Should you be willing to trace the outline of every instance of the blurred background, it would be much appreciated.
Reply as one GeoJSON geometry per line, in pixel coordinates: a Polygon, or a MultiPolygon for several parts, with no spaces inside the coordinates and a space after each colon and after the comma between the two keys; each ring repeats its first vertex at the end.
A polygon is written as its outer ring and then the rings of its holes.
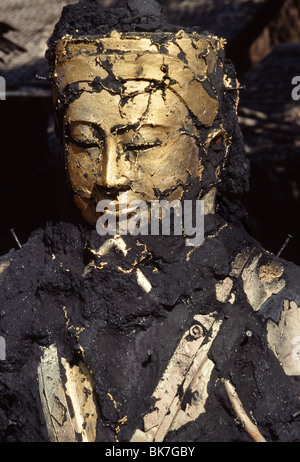
{"type": "MultiPolygon", "coordinates": [[[[286,259],[300,265],[299,219],[300,203],[300,102],[292,99],[292,78],[300,74],[300,0],[159,0],[168,21],[183,26],[196,25],[205,30],[227,39],[227,56],[234,62],[240,82],[243,87],[240,97],[239,118],[251,167],[250,193],[246,195],[244,202],[249,215],[244,224],[252,236],[268,250],[276,254],[289,234],[293,236],[281,256],[286,259]]],[[[67,209],[59,148],[54,133],[50,90],[47,80],[47,63],[44,57],[47,41],[64,5],[77,2],[70,0],[0,0],[0,75],[6,79],[7,89],[7,100],[0,102],[1,135],[0,200],[1,219],[0,234],[0,255],[4,254],[17,245],[10,230],[14,229],[21,243],[25,243],[32,231],[41,226],[49,219],[58,217],[67,209]]],[[[98,0],[103,7],[125,6],[126,0],[98,0]]]]}

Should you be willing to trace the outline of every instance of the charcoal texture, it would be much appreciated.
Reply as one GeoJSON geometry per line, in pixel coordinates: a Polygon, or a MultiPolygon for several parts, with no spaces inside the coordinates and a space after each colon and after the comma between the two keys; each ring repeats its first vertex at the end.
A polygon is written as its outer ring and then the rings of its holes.
{"type": "MultiPolygon", "coordinates": [[[[206,240],[186,261],[187,251],[183,238],[140,236],[138,242],[130,236],[124,238],[131,250],[126,258],[114,251],[106,256],[107,265],[101,270],[93,269],[83,278],[83,271],[92,258],[88,249],[100,247],[101,239],[96,232],[82,226],[62,222],[57,224],[49,223],[45,229],[37,230],[20,251],[11,251],[6,257],[11,263],[1,276],[1,335],[6,339],[7,359],[0,362],[1,441],[48,441],[37,385],[37,369],[41,353],[40,347],[56,344],[60,354],[74,365],[81,359],[79,346],[75,328],[81,328],[79,342],[85,353],[84,361],[93,372],[100,414],[97,441],[115,441],[115,431],[121,418],[127,415],[127,422],[118,434],[119,441],[128,441],[136,427],[142,428],[142,419],[152,406],[151,395],[184,332],[192,325],[194,314],[208,314],[215,310],[223,321],[221,330],[210,351],[215,367],[209,386],[210,394],[207,403],[207,411],[194,422],[167,436],[167,441],[250,441],[242,427],[235,423],[233,412],[218,378],[229,378],[235,384],[247,411],[252,411],[260,429],[268,441],[298,441],[300,421],[291,417],[297,411],[299,379],[286,376],[266,341],[266,322],[272,311],[265,316],[253,312],[247,301],[239,279],[234,281],[237,298],[234,305],[217,302],[215,295],[215,284],[229,274],[231,261],[238,252],[250,245],[261,252],[256,242],[251,239],[239,225],[230,225],[215,238],[206,240]],[[146,248],[139,266],[154,286],[148,295],[137,285],[134,273],[124,273],[116,270],[120,266],[125,270],[130,268],[133,261],[141,259],[141,252],[146,248]],[[117,411],[107,393],[111,394],[118,403],[117,411]],[[249,329],[254,334],[249,338],[245,335],[249,329]]],[[[299,284],[299,269],[292,264],[285,263],[285,273],[289,284],[286,289],[296,291],[299,284]]],[[[224,221],[216,216],[207,220],[206,229],[208,234],[222,226],[224,221]]],[[[273,306],[281,306],[284,293],[271,298],[273,306]]],[[[266,262],[271,257],[265,253],[266,262]]]]}

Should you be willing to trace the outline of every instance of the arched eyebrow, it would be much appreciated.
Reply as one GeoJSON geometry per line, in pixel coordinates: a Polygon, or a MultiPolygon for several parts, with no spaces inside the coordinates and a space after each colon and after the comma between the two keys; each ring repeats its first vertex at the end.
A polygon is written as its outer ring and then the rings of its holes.
{"type": "Polygon", "coordinates": [[[154,129],[161,128],[165,129],[166,128],[170,128],[163,125],[157,124],[151,124],[145,123],[145,124],[138,122],[134,124],[121,125],[117,125],[111,128],[111,133],[119,135],[127,132],[133,130],[133,131],[137,131],[142,128],[149,128],[154,129]]]}
{"type": "Polygon", "coordinates": [[[75,99],[84,92],[94,93],[98,93],[100,89],[93,88],[92,84],[93,82],[89,80],[83,80],[81,81],[71,82],[64,87],[63,91],[59,94],[58,99],[65,105],[67,105],[75,99]]]}

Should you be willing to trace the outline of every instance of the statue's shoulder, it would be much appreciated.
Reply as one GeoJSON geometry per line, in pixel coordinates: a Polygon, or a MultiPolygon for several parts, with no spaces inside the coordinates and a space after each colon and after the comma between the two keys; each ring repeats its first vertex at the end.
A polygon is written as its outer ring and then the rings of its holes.
{"type": "Polygon", "coordinates": [[[37,274],[43,270],[45,266],[45,258],[47,251],[43,242],[44,233],[43,229],[38,229],[30,235],[26,243],[22,244],[20,249],[11,248],[9,252],[1,256],[0,257],[0,295],[11,288],[17,288],[21,284],[25,286],[33,280],[37,274]]]}
{"type": "Polygon", "coordinates": [[[269,346],[278,358],[287,374],[296,376],[300,375],[300,350],[299,346],[300,342],[300,267],[282,259],[254,244],[248,246],[236,255],[231,264],[231,270],[230,277],[238,279],[249,304],[258,315],[265,319],[269,346]]]}
{"type": "Polygon", "coordinates": [[[236,255],[231,264],[231,271],[230,275],[240,279],[248,302],[254,311],[266,317],[270,317],[275,321],[279,320],[283,305],[284,299],[293,300],[300,306],[300,267],[291,262],[286,261],[267,251],[258,245],[253,244],[248,246],[236,255]]]}

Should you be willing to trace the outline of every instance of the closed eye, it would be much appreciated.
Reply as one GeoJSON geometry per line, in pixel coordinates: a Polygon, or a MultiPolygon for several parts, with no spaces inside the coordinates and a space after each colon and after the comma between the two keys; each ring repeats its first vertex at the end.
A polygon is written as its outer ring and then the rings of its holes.
{"type": "Polygon", "coordinates": [[[161,141],[159,140],[157,140],[153,142],[148,142],[142,143],[144,142],[136,143],[131,143],[123,144],[123,147],[124,151],[144,151],[150,149],[152,149],[156,147],[161,146],[161,141]]]}
{"type": "Polygon", "coordinates": [[[68,129],[68,133],[71,141],[75,144],[80,147],[87,148],[99,147],[103,146],[104,142],[104,137],[101,130],[95,125],[79,122],[74,122],[69,125],[68,129]]]}
{"type": "Polygon", "coordinates": [[[100,147],[101,143],[102,142],[95,143],[97,142],[91,141],[84,141],[73,139],[71,137],[71,141],[75,144],[80,147],[87,148],[100,147]]]}

